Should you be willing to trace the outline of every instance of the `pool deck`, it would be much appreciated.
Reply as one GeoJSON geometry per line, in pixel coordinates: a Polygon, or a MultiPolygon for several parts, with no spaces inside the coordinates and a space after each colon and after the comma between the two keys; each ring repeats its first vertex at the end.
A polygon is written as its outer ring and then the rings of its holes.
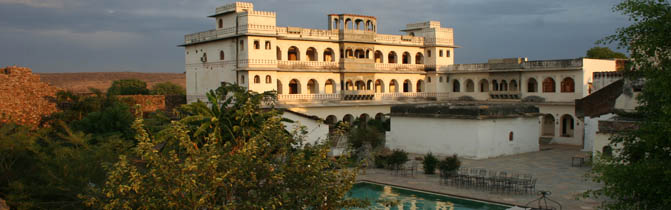
{"type": "MultiPolygon", "coordinates": [[[[581,198],[581,194],[590,189],[598,189],[600,185],[587,179],[584,175],[590,170],[589,166],[571,167],[571,158],[575,155],[581,153],[579,148],[559,145],[552,145],[543,148],[548,150],[509,156],[479,160],[462,159],[462,167],[472,168],[476,167],[492,170],[522,173],[528,173],[538,178],[536,189],[551,192],[550,198],[560,203],[564,209],[595,209],[602,201],[589,198],[581,198]]],[[[357,180],[368,181],[385,184],[452,195],[515,205],[523,205],[539,197],[534,194],[528,194],[493,192],[480,189],[462,188],[450,185],[440,185],[439,175],[425,175],[421,169],[413,176],[394,175],[390,170],[376,169],[367,169],[359,173],[357,180]]]]}

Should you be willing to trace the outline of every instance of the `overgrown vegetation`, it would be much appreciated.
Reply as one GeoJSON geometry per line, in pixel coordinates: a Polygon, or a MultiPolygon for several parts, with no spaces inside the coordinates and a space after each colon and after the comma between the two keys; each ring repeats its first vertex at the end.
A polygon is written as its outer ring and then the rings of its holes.
{"type": "Polygon", "coordinates": [[[149,94],[149,89],[148,91],[146,82],[140,80],[134,79],[127,79],[123,80],[117,80],[113,82],[111,86],[107,91],[108,95],[144,95],[149,94]]]}
{"type": "Polygon", "coordinates": [[[179,108],[178,120],[160,113],[147,115],[148,119],[138,119],[126,125],[131,111],[112,95],[97,94],[85,96],[62,92],[57,99],[62,110],[44,120],[45,127],[34,130],[11,124],[0,125],[0,197],[4,198],[13,209],[182,209],[186,208],[209,209],[339,209],[366,206],[365,201],[344,199],[355,180],[356,170],[345,167],[347,157],[334,160],[327,158],[329,144],[301,145],[303,130],[287,131],[282,123],[281,113],[277,110],[260,108],[260,104],[275,100],[272,93],[255,94],[233,85],[225,85],[207,95],[212,107],[200,102],[179,108]],[[128,138],[124,125],[131,131],[128,138]]]}
{"type": "Polygon", "coordinates": [[[183,87],[173,83],[169,82],[162,82],[164,83],[160,83],[154,84],[150,91],[151,95],[186,95],[186,91],[183,87]]]}
{"type": "Polygon", "coordinates": [[[611,138],[610,147],[615,148],[613,157],[601,155],[595,162],[591,176],[594,180],[603,184],[603,188],[595,191],[588,192],[588,196],[605,196],[610,199],[602,206],[607,209],[667,209],[671,204],[671,190],[668,186],[671,182],[671,138],[671,55],[671,3],[666,0],[625,0],[614,7],[614,11],[628,16],[632,24],[626,27],[618,29],[616,34],[605,38],[601,43],[618,43],[620,47],[630,52],[631,62],[627,67],[627,73],[628,79],[636,80],[641,78],[645,81],[643,89],[638,99],[640,105],[636,110],[639,120],[638,129],[621,133],[611,138]]]}
{"type": "Polygon", "coordinates": [[[624,53],[612,51],[610,48],[606,47],[599,47],[597,46],[590,49],[586,52],[586,56],[587,58],[600,59],[627,59],[627,57],[624,53]]]}

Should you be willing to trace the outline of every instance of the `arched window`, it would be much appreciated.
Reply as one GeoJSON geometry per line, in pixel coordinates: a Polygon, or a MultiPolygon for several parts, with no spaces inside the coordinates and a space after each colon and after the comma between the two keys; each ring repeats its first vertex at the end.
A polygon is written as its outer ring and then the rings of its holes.
{"type": "Polygon", "coordinates": [[[325,84],[324,89],[325,93],[327,94],[331,94],[336,93],[336,88],[334,80],[330,79],[328,79],[325,84]]]}
{"type": "Polygon", "coordinates": [[[365,53],[363,49],[356,49],[354,53],[354,57],[360,59],[366,58],[365,57],[365,53]]]}
{"type": "Polygon", "coordinates": [[[337,29],[341,29],[340,28],[339,22],[340,23],[339,19],[335,18],[334,20],[333,18],[333,24],[332,29],[339,30],[337,29]]]}
{"type": "Polygon", "coordinates": [[[245,76],[243,75],[241,75],[240,79],[240,83],[243,84],[245,84],[245,76]]]}
{"type": "Polygon", "coordinates": [[[281,59],[282,57],[282,52],[280,48],[278,47],[280,46],[276,47],[276,52],[277,60],[283,60],[281,59]]]}
{"type": "Polygon", "coordinates": [[[346,53],[346,57],[349,58],[354,58],[354,51],[352,49],[348,49],[344,52],[346,53]]]}
{"type": "Polygon", "coordinates": [[[323,61],[327,62],[331,62],[335,61],[335,57],[334,52],[331,48],[326,48],[328,49],[325,49],[323,56],[323,61]]]}
{"type": "Polygon", "coordinates": [[[543,82],[543,92],[555,92],[555,83],[554,79],[547,77],[543,82]]]}
{"type": "Polygon", "coordinates": [[[561,133],[563,137],[573,137],[574,135],[574,120],[572,116],[567,114],[562,116],[561,121],[562,122],[561,133]]]}
{"type": "Polygon", "coordinates": [[[439,57],[443,57],[443,50],[439,50],[439,57]]]}
{"type": "Polygon", "coordinates": [[[254,40],[254,44],[252,45],[254,45],[254,49],[260,49],[260,41],[258,40],[254,40]]]}
{"type": "Polygon", "coordinates": [[[495,91],[499,91],[499,84],[497,80],[492,80],[492,90],[495,91]]]}
{"type": "Polygon", "coordinates": [[[374,54],[375,59],[375,63],[381,63],[385,62],[383,60],[383,54],[382,52],[378,50],[379,51],[375,51],[375,56],[374,54]]]}
{"type": "Polygon", "coordinates": [[[319,93],[317,81],[314,79],[310,79],[307,84],[308,94],[315,94],[319,93]]]}
{"type": "Polygon", "coordinates": [[[391,80],[390,84],[389,85],[389,92],[398,92],[399,89],[397,87],[398,85],[396,80],[391,80]]]}
{"type": "Polygon", "coordinates": [[[452,91],[455,92],[460,92],[460,83],[459,81],[455,79],[454,81],[453,79],[453,86],[452,91]]]}
{"type": "Polygon", "coordinates": [[[373,24],[369,19],[366,23],[367,29],[365,30],[369,31],[373,31],[373,24]]]}
{"type": "Polygon", "coordinates": [[[516,80],[511,80],[510,85],[510,90],[513,91],[518,91],[518,84],[516,80]]]}
{"type": "Polygon", "coordinates": [[[202,55],[201,60],[203,62],[207,62],[207,53],[203,53],[203,57],[202,55]]]}
{"type": "Polygon", "coordinates": [[[374,88],[376,93],[384,93],[384,84],[382,80],[379,79],[375,81],[375,88],[374,88]]]}
{"type": "Polygon", "coordinates": [[[223,21],[224,20],[220,19],[218,21],[218,27],[219,29],[223,28],[223,21]]]}
{"type": "Polygon", "coordinates": [[[359,80],[355,82],[355,86],[356,90],[365,90],[366,88],[366,83],[364,81],[360,80],[359,80]]]}
{"type": "Polygon", "coordinates": [[[354,119],[352,115],[350,114],[346,114],[343,118],[343,122],[352,123],[354,119]]]}
{"type": "Polygon", "coordinates": [[[265,49],[267,50],[271,50],[272,49],[271,46],[271,42],[270,41],[266,41],[265,44],[265,49]]]}
{"type": "Polygon", "coordinates": [[[390,51],[392,52],[389,52],[388,57],[388,62],[391,63],[397,63],[397,56],[395,52],[394,51],[390,51]]]}
{"type": "Polygon", "coordinates": [[[566,77],[561,83],[561,92],[574,92],[575,90],[575,84],[573,79],[569,77],[566,77]]]}
{"type": "Polygon", "coordinates": [[[292,79],[289,84],[289,94],[299,94],[301,93],[300,84],[298,80],[296,79],[292,79]]]}
{"type": "Polygon", "coordinates": [[[431,57],[432,55],[431,50],[427,50],[427,57],[431,57]]]}
{"type": "Polygon", "coordinates": [[[288,60],[291,61],[299,61],[300,59],[300,53],[298,48],[294,46],[293,46],[289,48],[288,53],[288,60]]]}
{"type": "Polygon", "coordinates": [[[416,86],[416,92],[424,92],[424,84],[423,80],[418,80],[416,86]]]}
{"type": "Polygon", "coordinates": [[[527,87],[527,92],[536,92],[538,91],[538,87],[536,86],[538,86],[537,81],[533,78],[529,78],[527,84],[528,82],[527,87]]]}
{"type": "Polygon", "coordinates": [[[367,49],[366,52],[365,57],[366,59],[370,59],[370,53],[372,50],[371,49],[367,49]]]}
{"type": "Polygon", "coordinates": [[[451,52],[450,50],[446,50],[446,57],[450,57],[451,55],[450,51],[451,52]]]}
{"type": "Polygon", "coordinates": [[[474,80],[468,79],[466,83],[466,92],[475,92],[475,85],[473,81],[474,80]]]}
{"type": "Polygon", "coordinates": [[[337,117],[333,115],[329,115],[325,120],[325,123],[329,125],[331,128],[331,126],[335,126],[337,122],[337,117]]]}
{"type": "Polygon", "coordinates": [[[443,76],[440,76],[439,79],[439,83],[442,83],[443,81],[443,76]]]}
{"type": "Polygon", "coordinates": [[[357,19],[356,21],[355,19],[356,29],[357,30],[362,30],[364,26],[363,20],[359,19],[357,19]]]}
{"type": "Polygon", "coordinates": [[[489,83],[486,79],[482,79],[481,81],[480,79],[480,92],[489,92],[489,83]]]}
{"type": "Polygon", "coordinates": [[[368,80],[366,84],[367,84],[366,89],[367,90],[372,90],[374,88],[374,84],[372,80],[368,80]]]}
{"type": "Polygon", "coordinates": [[[375,116],[375,120],[381,121],[384,120],[385,117],[383,113],[377,113],[375,116]]]}
{"type": "Polygon", "coordinates": [[[500,84],[500,86],[499,90],[502,91],[508,91],[508,85],[506,80],[502,80],[500,84]]]}
{"type": "Polygon", "coordinates": [[[219,56],[220,54],[220,60],[223,60],[221,61],[225,60],[225,54],[223,50],[221,50],[219,56]]]}
{"type": "Polygon", "coordinates": [[[244,44],[244,40],[240,40],[239,43],[240,47],[239,47],[241,51],[244,51],[245,47],[244,44]]]}
{"type": "Polygon", "coordinates": [[[351,19],[350,20],[349,18],[345,20],[345,25],[347,30],[352,30],[353,27],[351,19]]]}
{"type": "Polygon", "coordinates": [[[346,83],[346,90],[354,90],[354,85],[352,81],[350,80],[349,79],[346,83]]]}
{"type": "Polygon", "coordinates": [[[257,75],[255,75],[254,78],[254,83],[256,84],[260,83],[260,77],[257,75]]]}
{"type": "Polygon", "coordinates": [[[422,53],[417,53],[415,57],[415,60],[416,64],[423,64],[423,57],[422,53]]]}
{"type": "Polygon", "coordinates": [[[265,79],[265,83],[268,84],[269,84],[273,81],[272,80],[270,75],[266,75],[265,79]]]}
{"type": "Polygon", "coordinates": [[[402,58],[402,63],[405,64],[410,64],[411,62],[410,53],[406,52],[404,52],[402,58]]]}
{"type": "Polygon", "coordinates": [[[405,80],[403,84],[403,92],[411,92],[411,86],[412,88],[411,81],[409,80],[405,80]]]}
{"type": "Polygon", "coordinates": [[[317,61],[318,54],[317,53],[316,49],[312,47],[311,47],[306,50],[306,55],[309,61],[317,61]]]}

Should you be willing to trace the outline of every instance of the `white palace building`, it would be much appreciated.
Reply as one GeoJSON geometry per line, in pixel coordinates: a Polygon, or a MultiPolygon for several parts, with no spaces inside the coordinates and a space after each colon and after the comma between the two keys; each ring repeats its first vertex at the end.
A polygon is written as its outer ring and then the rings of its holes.
{"type": "Polygon", "coordinates": [[[445,28],[437,21],[408,24],[402,31],[403,35],[378,34],[378,21],[375,17],[351,14],[329,14],[327,29],[317,29],[276,26],[276,12],[256,11],[252,3],[236,2],[217,8],[212,16],[216,29],[187,35],[184,40],[187,93],[188,102],[205,99],[205,93],[220,86],[222,82],[235,83],[257,92],[278,91],[278,106],[294,112],[324,119],[327,124],[342,121],[351,121],[356,118],[379,118],[390,116],[392,105],[440,103],[530,104],[538,107],[540,115],[538,119],[538,135],[542,140],[560,144],[583,145],[584,127],[582,119],[578,119],[575,114],[575,100],[590,95],[593,72],[616,71],[616,60],[579,59],[529,61],[525,58],[491,59],[486,63],[470,64],[454,64],[455,49],[460,47],[454,44],[453,28],[445,28]]]}

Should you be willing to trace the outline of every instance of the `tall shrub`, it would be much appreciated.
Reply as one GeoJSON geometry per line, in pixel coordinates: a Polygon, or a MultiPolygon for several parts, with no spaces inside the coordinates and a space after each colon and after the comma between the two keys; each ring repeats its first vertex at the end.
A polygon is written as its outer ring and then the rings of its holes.
{"type": "Polygon", "coordinates": [[[427,153],[424,157],[423,163],[424,171],[425,174],[434,174],[435,172],[436,165],[438,164],[439,160],[431,153],[427,153]]]}

